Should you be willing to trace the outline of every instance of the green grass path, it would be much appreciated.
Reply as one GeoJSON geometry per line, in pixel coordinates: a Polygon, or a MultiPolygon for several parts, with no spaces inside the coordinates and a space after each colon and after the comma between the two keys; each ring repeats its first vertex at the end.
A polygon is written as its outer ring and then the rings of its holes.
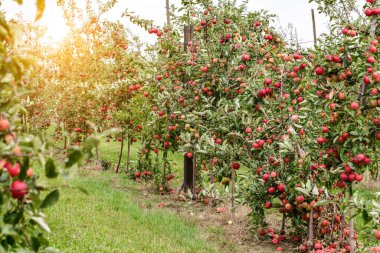
{"type": "Polygon", "coordinates": [[[111,185],[118,180],[122,180],[121,183],[134,183],[119,176],[108,172],[91,172],[91,176],[78,176],[70,180],[70,185],[83,187],[88,191],[89,195],[84,194],[74,187],[64,187],[61,191],[61,198],[55,206],[47,210],[47,221],[52,231],[48,236],[52,246],[59,248],[66,252],[148,252],[152,253],[189,252],[217,252],[202,236],[195,224],[184,220],[172,213],[162,210],[140,208],[135,196],[136,192],[130,192],[117,189],[111,185]]]}

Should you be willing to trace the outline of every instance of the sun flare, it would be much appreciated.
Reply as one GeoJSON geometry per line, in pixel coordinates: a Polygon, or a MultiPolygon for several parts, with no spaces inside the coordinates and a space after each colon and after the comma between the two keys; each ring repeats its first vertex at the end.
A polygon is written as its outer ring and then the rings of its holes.
{"type": "Polygon", "coordinates": [[[44,35],[41,39],[42,41],[47,43],[50,44],[56,44],[63,40],[68,34],[69,32],[69,28],[66,23],[62,13],[61,9],[55,5],[50,5],[52,6],[46,6],[49,8],[44,14],[42,18],[38,22],[40,25],[46,28],[46,32],[44,35]]]}
{"type": "MultiPolygon", "coordinates": [[[[39,39],[47,44],[57,44],[61,41],[68,35],[70,30],[66,23],[63,13],[62,9],[56,5],[55,1],[47,1],[44,13],[40,20],[37,21],[36,24],[42,27],[47,28],[45,34],[39,39]]],[[[22,5],[18,5],[17,3],[12,1],[7,1],[9,2],[2,3],[1,6],[3,10],[7,10],[7,14],[9,18],[14,18],[20,15],[22,20],[29,21],[33,22],[35,18],[37,9],[36,11],[35,1],[29,1],[22,5]]]]}

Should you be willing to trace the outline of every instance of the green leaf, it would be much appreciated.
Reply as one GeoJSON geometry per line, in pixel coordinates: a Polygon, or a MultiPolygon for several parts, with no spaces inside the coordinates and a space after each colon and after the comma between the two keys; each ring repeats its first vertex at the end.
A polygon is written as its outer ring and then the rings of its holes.
{"type": "Polygon", "coordinates": [[[369,215],[367,210],[365,209],[364,208],[362,214],[362,218],[364,222],[364,224],[365,224],[369,223],[373,218],[370,216],[369,215]]]}
{"type": "Polygon", "coordinates": [[[35,21],[39,20],[42,16],[45,8],[45,0],[37,0],[36,3],[37,9],[36,18],[35,16],[35,21]]]}
{"type": "Polygon", "coordinates": [[[40,207],[41,208],[47,208],[53,206],[58,201],[60,194],[58,189],[56,189],[48,194],[43,201],[40,207]]]}
{"type": "Polygon", "coordinates": [[[49,158],[46,163],[45,166],[45,173],[48,178],[56,178],[58,176],[58,172],[54,161],[52,158],[49,158]]]}
{"type": "Polygon", "coordinates": [[[48,247],[44,249],[43,248],[42,252],[47,253],[60,253],[61,251],[55,248],[51,247],[48,247]]]}
{"type": "Polygon", "coordinates": [[[89,192],[84,188],[79,186],[77,187],[78,189],[79,190],[83,193],[87,195],[89,195],[89,192]]]}
{"type": "Polygon", "coordinates": [[[306,195],[307,196],[309,196],[309,194],[305,189],[298,187],[297,187],[294,189],[306,195]]]}
{"type": "Polygon", "coordinates": [[[5,235],[16,236],[17,236],[17,233],[12,225],[8,224],[5,224],[3,228],[2,229],[1,233],[5,235]]]}
{"type": "Polygon", "coordinates": [[[319,191],[316,185],[313,187],[312,193],[313,195],[318,196],[319,195],[319,191]]]}
{"type": "Polygon", "coordinates": [[[65,167],[68,168],[72,167],[72,166],[80,161],[82,157],[82,153],[78,146],[74,148],[72,148],[67,152],[69,153],[65,163],[65,167]]]}
{"type": "Polygon", "coordinates": [[[334,201],[328,200],[320,200],[322,201],[318,201],[315,206],[323,206],[333,202],[334,201]]]}
{"type": "Polygon", "coordinates": [[[50,232],[51,231],[47,224],[45,222],[43,218],[41,217],[31,217],[31,220],[35,221],[41,228],[47,232],[50,232]]]}

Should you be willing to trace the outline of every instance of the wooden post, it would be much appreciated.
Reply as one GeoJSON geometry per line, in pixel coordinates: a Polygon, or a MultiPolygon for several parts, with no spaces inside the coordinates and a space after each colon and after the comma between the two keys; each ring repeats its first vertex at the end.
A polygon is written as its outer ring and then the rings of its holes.
{"type": "MultiPolygon", "coordinates": [[[[188,156],[185,153],[184,158],[184,178],[183,183],[180,189],[180,191],[182,190],[186,192],[190,188],[194,197],[195,195],[195,172],[194,168],[196,167],[195,162],[195,154],[193,158],[186,157],[188,156]]],[[[193,27],[191,26],[185,26],[184,29],[184,50],[186,53],[188,46],[188,42],[192,40],[193,36],[193,27]]],[[[183,77],[182,81],[185,82],[187,81],[185,77],[183,77]]]]}
{"type": "Polygon", "coordinates": [[[315,47],[317,44],[317,40],[316,29],[315,16],[314,9],[311,10],[312,17],[313,29],[314,43],[315,47]]]}
{"type": "Polygon", "coordinates": [[[129,133],[127,136],[127,150],[126,165],[125,173],[128,173],[129,172],[130,156],[130,155],[131,139],[129,133]]]}
{"type": "Polygon", "coordinates": [[[193,35],[194,31],[193,26],[185,26],[184,29],[184,51],[187,51],[188,43],[190,41],[193,39],[193,35]]]}
{"type": "Polygon", "coordinates": [[[170,26],[170,7],[169,0],[166,0],[166,10],[167,22],[167,26],[170,26]]]}
{"type": "Polygon", "coordinates": [[[235,172],[233,168],[231,168],[232,172],[231,177],[231,206],[233,210],[234,207],[234,202],[235,186],[235,172]]]}
{"type": "Polygon", "coordinates": [[[166,149],[163,154],[163,179],[164,185],[161,186],[163,186],[166,191],[167,189],[167,184],[166,177],[167,161],[168,153],[166,149]]]}
{"type": "Polygon", "coordinates": [[[296,44],[297,50],[301,50],[300,49],[299,43],[297,30],[295,27],[295,32],[296,44]]]}

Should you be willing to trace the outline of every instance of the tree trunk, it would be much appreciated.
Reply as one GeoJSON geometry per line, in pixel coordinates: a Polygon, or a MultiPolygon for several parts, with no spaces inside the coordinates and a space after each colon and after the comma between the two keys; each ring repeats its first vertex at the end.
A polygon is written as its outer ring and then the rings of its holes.
{"type": "Polygon", "coordinates": [[[184,178],[183,183],[180,189],[180,191],[182,190],[186,192],[186,191],[190,189],[192,190],[193,182],[193,160],[192,158],[188,158],[186,154],[184,156],[184,178]]]}
{"type": "Polygon", "coordinates": [[[231,206],[233,210],[234,207],[234,202],[235,186],[235,173],[234,169],[232,169],[231,182],[231,206]]]}
{"type": "Polygon", "coordinates": [[[99,148],[99,146],[96,146],[96,160],[98,161],[96,161],[99,165],[100,163],[99,148]]]}
{"type": "Polygon", "coordinates": [[[195,200],[196,200],[196,187],[195,183],[196,179],[196,153],[194,152],[193,158],[193,162],[192,179],[192,196],[193,194],[192,199],[195,200]]]}
{"type": "Polygon", "coordinates": [[[283,235],[286,233],[286,225],[285,227],[286,223],[286,214],[284,213],[283,212],[282,225],[281,229],[280,234],[283,235]]]}
{"type": "Polygon", "coordinates": [[[163,180],[164,184],[163,186],[166,190],[167,186],[166,175],[167,164],[167,160],[168,152],[165,150],[163,154],[163,180]]]}
{"type": "Polygon", "coordinates": [[[314,247],[314,226],[313,215],[314,215],[313,211],[313,207],[312,206],[310,213],[309,226],[308,237],[307,246],[309,250],[309,252],[312,252],[314,247]]]}
{"type": "MultiPolygon", "coordinates": [[[[353,211],[351,207],[349,205],[349,237],[350,253],[355,253],[355,241],[354,237],[355,233],[354,228],[354,222],[353,211]]],[[[352,190],[353,189],[350,189],[349,197],[349,201],[351,200],[352,194],[351,196],[352,190]]]]}
{"type": "Polygon", "coordinates": [[[124,137],[122,137],[122,139],[120,149],[118,162],[117,166],[115,170],[115,173],[118,173],[120,168],[121,161],[123,152],[124,141],[124,137]]]}
{"type": "Polygon", "coordinates": [[[213,161],[211,157],[210,162],[210,182],[211,184],[216,183],[213,181],[215,181],[214,177],[213,168],[213,161]]]}
{"type": "Polygon", "coordinates": [[[127,138],[127,151],[126,164],[126,168],[125,173],[128,173],[129,171],[130,157],[130,153],[131,139],[128,133],[127,138]]]}
{"type": "Polygon", "coordinates": [[[65,135],[64,140],[64,150],[68,149],[67,148],[67,138],[65,135]]]}

